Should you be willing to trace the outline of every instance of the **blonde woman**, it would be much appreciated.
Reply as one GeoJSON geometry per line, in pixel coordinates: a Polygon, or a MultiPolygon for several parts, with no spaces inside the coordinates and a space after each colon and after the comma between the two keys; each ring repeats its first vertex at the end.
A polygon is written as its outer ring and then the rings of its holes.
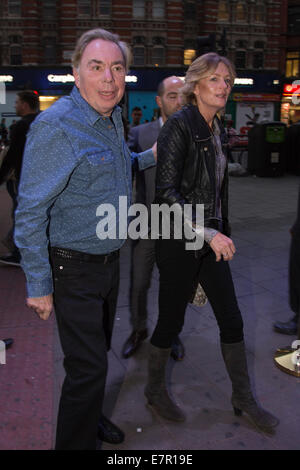
{"type": "Polygon", "coordinates": [[[165,370],[173,339],[180,333],[183,326],[186,307],[191,295],[195,279],[199,280],[205,291],[214,312],[220,332],[221,349],[227,371],[232,382],[232,403],[236,416],[246,412],[257,426],[264,431],[271,431],[279,422],[276,418],[259,406],[254,399],[247,370],[247,365],[243,335],[243,321],[238,305],[228,261],[233,259],[236,249],[230,237],[230,229],[228,221],[228,174],[226,154],[226,134],[216,114],[225,107],[235,76],[234,68],[229,60],[214,53],[208,53],[196,59],[188,69],[182,94],[186,106],[169,118],[162,130],[158,140],[158,155],[155,203],[172,205],[177,202],[182,206],[187,203],[192,204],[193,208],[198,204],[204,204],[204,244],[202,249],[195,251],[187,250],[185,240],[159,238],[155,249],[160,276],[159,303],[159,318],[150,342],[150,351],[148,371],[148,382],[145,389],[145,394],[151,407],[164,418],[176,421],[184,421],[185,415],[169,396],[165,383],[165,370]]]}

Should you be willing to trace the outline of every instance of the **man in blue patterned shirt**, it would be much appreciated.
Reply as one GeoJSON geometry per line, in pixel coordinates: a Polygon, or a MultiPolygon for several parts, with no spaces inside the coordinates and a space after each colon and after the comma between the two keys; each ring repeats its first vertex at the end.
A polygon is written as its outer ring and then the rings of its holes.
{"type": "Polygon", "coordinates": [[[107,371],[107,357],[116,307],[119,279],[119,250],[125,239],[99,239],[96,232],[99,219],[97,208],[104,203],[112,204],[116,210],[116,234],[125,214],[118,214],[119,196],[126,196],[129,206],[131,199],[131,164],[133,159],[137,159],[141,170],[155,164],[154,148],[140,154],[131,154],[125,143],[120,109],[117,105],[123,96],[125,89],[125,78],[130,56],[128,46],[119,40],[118,36],[104,30],[96,29],[84,33],[78,41],[72,59],[75,84],[70,96],[62,98],[39,116],[30,128],[25,149],[16,217],[15,241],[21,252],[21,264],[26,275],[28,296],[27,303],[43,320],[48,319],[54,305],[63,352],[66,375],[62,390],[58,414],[55,449],[96,449],[96,437],[111,443],[120,443],[124,438],[122,431],[110,422],[101,412],[107,371]]]}

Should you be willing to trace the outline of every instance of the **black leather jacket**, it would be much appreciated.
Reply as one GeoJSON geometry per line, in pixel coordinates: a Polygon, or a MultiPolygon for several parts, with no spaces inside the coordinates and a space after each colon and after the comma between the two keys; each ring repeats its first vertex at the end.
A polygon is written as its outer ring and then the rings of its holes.
{"type": "MultiPolygon", "coordinates": [[[[221,200],[222,225],[215,219],[216,205],[215,149],[211,130],[203,117],[200,113],[197,106],[190,104],[185,106],[169,118],[161,130],[158,140],[158,155],[156,179],[156,192],[155,203],[160,204],[166,203],[170,206],[175,203],[183,204],[188,203],[193,205],[204,204],[204,226],[214,228],[229,236],[230,232],[228,221],[228,165],[225,171],[220,194],[221,200]]],[[[223,127],[218,119],[221,132],[220,136],[224,154],[226,155],[227,137],[223,127]]]]}

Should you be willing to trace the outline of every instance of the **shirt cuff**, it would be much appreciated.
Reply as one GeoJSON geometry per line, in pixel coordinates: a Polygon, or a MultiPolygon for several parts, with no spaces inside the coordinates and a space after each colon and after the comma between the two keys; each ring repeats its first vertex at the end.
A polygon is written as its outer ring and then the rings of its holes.
{"type": "Polygon", "coordinates": [[[141,170],[141,171],[149,167],[156,165],[156,161],[154,157],[154,155],[152,149],[149,149],[145,151],[138,154],[138,160],[139,170],[141,170]]]}
{"type": "Polygon", "coordinates": [[[53,285],[52,278],[48,278],[43,280],[39,282],[31,282],[27,280],[27,294],[29,298],[42,297],[49,295],[53,293],[53,285]]]}
{"type": "Polygon", "coordinates": [[[205,229],[204,227],[204,240],[209,244],[211,242],[215,235],[216,235],[220,232],[216,230],[215,229],[206,227],[205,229]]]}

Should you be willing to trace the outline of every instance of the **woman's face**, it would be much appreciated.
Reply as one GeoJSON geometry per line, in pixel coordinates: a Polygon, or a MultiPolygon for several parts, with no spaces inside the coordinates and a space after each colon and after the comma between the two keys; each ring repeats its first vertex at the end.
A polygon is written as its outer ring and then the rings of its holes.
{"type": "Polygon", "coordinates": [[[205,115],[208,113],[213,115],[221,109],[225,107],[227,100],[231,90],[231,77],[227,66],[222,62],[220,62],[214,72],[213,72],[208,76],[199,80],[195,86],[194,92],[200,112],[205,115]]]}

